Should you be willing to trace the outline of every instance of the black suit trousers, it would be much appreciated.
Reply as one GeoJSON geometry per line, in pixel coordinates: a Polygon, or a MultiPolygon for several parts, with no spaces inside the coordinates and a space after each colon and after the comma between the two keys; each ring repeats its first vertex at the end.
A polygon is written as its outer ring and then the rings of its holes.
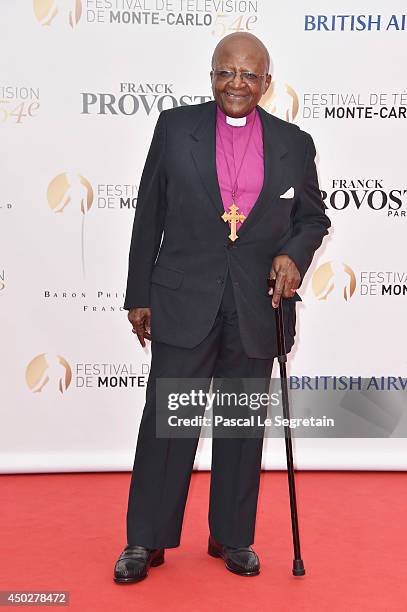
{"type": "MultiPolygon", "coordinates": [[[[212,377],[217,380],[223,377],[235,380],[239,377],[263,379],[263,387],[257,392],[267,392],[274,359],[249,358],[245,352],[241,340],[231,277],[227,273],[221,304],[213,326],[206,338],[193,348],[177,347],[152,340],[151,347],[152,356],[150,373],[147,385],[145,405],[140,426],[129,493],[127,516],[127,544],[144,546],[148,548],[170,548],[179,546],[185,506],[199,437],[181,438],[164,438],[156,436],[156,381],[160,378],[208,378],[208,388],[212,377]]],[[[232,438],[214,437],[212,443],[212,461],[209,512],[209,530],[213,537],[223,545],[237,547],[253,544],[255,527],[263,442],[263,436],[232,438]]],[[[274,313],[270,305],[270,317],[274,313]]]]}

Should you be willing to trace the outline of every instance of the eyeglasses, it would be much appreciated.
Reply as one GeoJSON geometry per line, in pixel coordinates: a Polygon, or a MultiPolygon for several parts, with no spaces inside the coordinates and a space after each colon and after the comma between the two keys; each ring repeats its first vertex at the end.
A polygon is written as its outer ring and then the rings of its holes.
{"type": "Polygon", "coordinates": [[[251,72],[247,71],[239,72],[228,70],[217,69],[212,71],[215,77],[220,80],[226,82],[232,80],[239,74],[241,80],[245,81],[244,82],[253,84],[258,82],[263,77],[267,75],[263,74],[258,74],[251,72]]]}

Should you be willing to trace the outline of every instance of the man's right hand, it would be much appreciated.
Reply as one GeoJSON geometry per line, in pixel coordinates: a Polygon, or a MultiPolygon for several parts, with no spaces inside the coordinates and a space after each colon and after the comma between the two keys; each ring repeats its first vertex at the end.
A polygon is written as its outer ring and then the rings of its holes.
{"type": "Polygon", "coordinates": [[[145,348],[145,338],[151,341],[151,308],[134,308],[128,311],[128,318],[132,326],[132,332],[137,334],[139,340],[141,345],[145,348]]]}

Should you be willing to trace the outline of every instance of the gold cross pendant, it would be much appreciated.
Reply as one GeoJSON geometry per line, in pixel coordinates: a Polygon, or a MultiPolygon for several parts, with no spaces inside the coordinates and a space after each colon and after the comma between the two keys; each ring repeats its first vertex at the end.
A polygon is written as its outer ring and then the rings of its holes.
{"type": "Polygon", "coordinates": [[[239,208],[233,203],[229,208],[230,213],[224,212],[221,216],[224,222],[230,221],[231,234],[229,234],[229,238],[234,242],[238,237],[236,230],[236,226],[238,221],[243,222],[246,218],[243,213],[238,213],[239,208]]]}

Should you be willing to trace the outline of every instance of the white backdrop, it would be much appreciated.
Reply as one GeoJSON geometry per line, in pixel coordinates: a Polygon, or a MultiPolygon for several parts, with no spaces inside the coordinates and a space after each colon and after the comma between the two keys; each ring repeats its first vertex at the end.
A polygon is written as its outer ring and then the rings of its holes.
{"type": "MultiPolygon", "coordinates": [[[[2,403],[1,408],[1,472],[131,469],[150,362],[149,350],[142,350],[131,331],[123,305],[130,237],[140,175],[160,108],[210,100],[210,57],[221,36],[239,29],[251,31],[267,44],[273,60],[274,89],[261,105],[312,133],[316,146],[319,174],[333,228],[316,257],[300,291],[304,302],[298,307],[297,343],[288,363],[291,375],[406,376],[405,248],[407,195],[406,162],[407,86],[403,62],[407,50],[405,2],[397,1],[287,2],[216,0],[2,0],[0,6],[0,278],[2,403]]],[[[298,440],[295,445],[298,469],[406,469],[405,440],[298,440]]],[[[265,442],[264,467],[283,468],[285,461],[283,441],[273,439],[265,442]]],[[[199,447],[196,468],[210,467],[210,443],[206,439],[199,447]]]]}

